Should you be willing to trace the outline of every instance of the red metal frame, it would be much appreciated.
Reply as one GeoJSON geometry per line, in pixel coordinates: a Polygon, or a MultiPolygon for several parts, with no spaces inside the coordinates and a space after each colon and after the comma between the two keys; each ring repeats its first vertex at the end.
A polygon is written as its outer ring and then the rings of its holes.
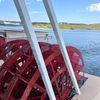
{"type": "MultiPolygon", "coordinates": [[[[25,100],[49,100],[47,93],[45,88],[37,65],[33,54],[30,46],[27,40],[16,40],[5,43],[4,44],[2,50],[0,53],[0,60],[3,60],[4,62],[1,67],[0,70],[0,100],[18,100],[16,99],[25,100]]],[[[74,88],[70,77],[68,72],[65,66],[65,64],[58,45],[53,45],[46,43],[40,42],[42,43],[39,43],[41,49],[45,62],[52,84],[57,100],[67,100],[74,88]]],[[[67,50],[76,76],[78,83],[83,79],[83,76],[81,76],[80,77],[79,72],[83,70],[84,64],[81,53],[75,48],[73,47],[66,47],[67,50]]]]}

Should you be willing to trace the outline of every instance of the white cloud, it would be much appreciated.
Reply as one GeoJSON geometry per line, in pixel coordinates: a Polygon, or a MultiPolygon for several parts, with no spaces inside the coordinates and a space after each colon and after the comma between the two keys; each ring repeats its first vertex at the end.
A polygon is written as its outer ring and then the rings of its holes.
{"type": "MultiPolygon", "coordinates": [[[[25,0],[26,4],[29,5],[32,3],[32,0],[25,0]]],[[[41,2],[43,0],[36,0],[37,2],[41,2]]],[[[1,1],[3,0],[0,0],[1,1]]]]}
{"type": "Polygon", "coordinates": [[[36,14],[43,14],[43,12],[39,11],[31,11],[30,13],[31,15],[36,14]]]}
{"type": "Polygon", "coordinates": [[[41,0],[35,0],[38,2],[43,1],[41,0]]]}
{"type": "Polygon", "coordinates": [[[100,12],[100,2],[98,3],[92,4],[87,7],[87,10],[91,12],[100,12]]]}

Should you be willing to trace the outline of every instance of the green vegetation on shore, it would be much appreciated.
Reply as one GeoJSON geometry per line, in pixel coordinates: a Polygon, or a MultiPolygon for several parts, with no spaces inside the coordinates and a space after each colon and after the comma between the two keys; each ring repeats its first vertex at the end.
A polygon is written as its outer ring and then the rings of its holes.
{"type": "MultiPolygon", "coordinates": [[[[82,29],[89,30],[100,30],[100,24],[83,24],[79,23],[81,24],[74,23],[70,23],[62,22],[63,23],[59,23],[59,27],[64,30],[82,30],[80,29],[84,30],[82,29]]],[[[50,23],[44,22],[34,22],[32,23],[34,28],[39,28],[48,29],[52,29],[52,27],[50,23]]],[[[13,26],[17,26],[22,25],[21,22],[15,21],[1,21],[0,19],[0,25],[6,25],[13,26]]]]}
{"type": "MultiPolygon", "coordinates": [[[[100,24],[88,24],[90,25],[84,24],[59,24],[59,26],[61,29],[68,30],[79,30],[83,29],[90,30],[100,30],[100,24]]],[[[37,23],[39,24],[33,24],[33,27],[38,28],[51,29],[53,27],[49,24],[43,24],[37,23]]]]}

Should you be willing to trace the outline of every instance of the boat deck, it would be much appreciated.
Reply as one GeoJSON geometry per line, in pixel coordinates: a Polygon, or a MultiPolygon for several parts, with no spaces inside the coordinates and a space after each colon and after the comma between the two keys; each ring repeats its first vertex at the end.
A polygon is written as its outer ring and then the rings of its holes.
{"type": "Polygon", "coordinates": [[[75,95],[72,100],[100,100],[100,77],[94,76],[95,75],[85,74],[86,75],[84,76],[88,78],[84,84],[81,88],[80,91],[81,89],[81,94],[79,95],[75,95]]]}
{"type": "MultiPolygon", "coordinates": [[[[27,37],[24,31],[20,30],[19,31],[17,30],[0,30],[0,36],[1,36],[5,37],[7,41],[9,41],[19,39],[27,39],[27,37]]],[[[48,42],[48,40],[52,39],[52,36],[48,33],[50,32],[42,31],[35,31],[36,35],[37,38],[39,42],[48,42]]]]}

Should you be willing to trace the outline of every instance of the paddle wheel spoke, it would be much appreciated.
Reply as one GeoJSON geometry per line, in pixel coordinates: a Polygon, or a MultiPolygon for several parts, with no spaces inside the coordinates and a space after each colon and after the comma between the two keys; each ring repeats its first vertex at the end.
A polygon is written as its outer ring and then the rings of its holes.
{"type": "MultiPolygon", "coordinates": [[[[0,59],[2,59],[4,61],[0,68],[0,100],[15,100],[19,99],[24,100],[49,100],[49,98],[47,94],[47,92],[44,85],[36,62],[30,46],[27,40],[15,40],[13,41],[12,41],[5,43],[2,49],[0,47],[1,52],[0,53],[0,59]]],[[[46,67],[55,93],[56,97],[57,100],[64,100],[68,99],[73,90],[74,90],[72,82],[65,64],[61,53],[58,45],[53,45],[46,43],[41,42],[41,43],[38,44],[40,45],[44,60],[45,60],[46,67]]],[[[81,76],[80,77],[79,72],[83,70],[84,64],[81,53],[75,48],[73,47],[67,47],[67,48],[69,55],[78,83],[81,81],[83,76],[81,76]]]]}

